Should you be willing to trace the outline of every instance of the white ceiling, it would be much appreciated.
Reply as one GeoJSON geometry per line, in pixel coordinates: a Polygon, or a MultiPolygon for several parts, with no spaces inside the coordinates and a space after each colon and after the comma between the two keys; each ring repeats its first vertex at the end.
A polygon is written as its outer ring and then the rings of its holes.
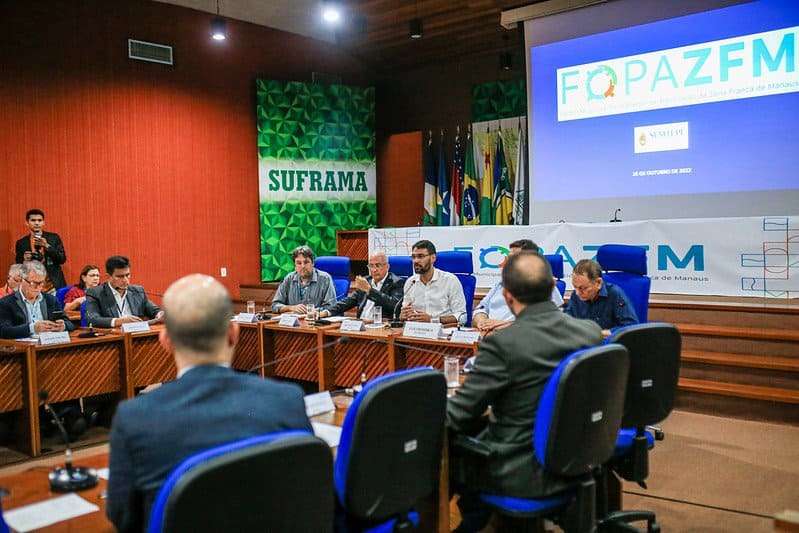
{"type": "MultiPolygon", "coordinates": [[[[333,31],[321,24],[321,0],[219,0],[220,14],[224,17],[253,23],[330,42],[334,41],[333,31]]],[[[176,5],[214,14],[217,12],[217,0],[154,0],[160,2],[176,5]]]]}

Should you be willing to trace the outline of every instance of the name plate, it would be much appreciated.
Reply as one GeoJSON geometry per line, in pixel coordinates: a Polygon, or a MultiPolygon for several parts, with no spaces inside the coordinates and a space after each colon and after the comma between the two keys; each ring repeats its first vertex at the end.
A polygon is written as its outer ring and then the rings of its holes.
{"type": "Polygon", "coordinates": [[[403,331],[403,336],[416,338],[420,338],[434,340],[438,340],[441,330],[441,323],[411,322],[406,322],[403,331]]]}
{"type": "Polygon", "coordinates": [[[146,332],[151,330],[149,322],[145,321],[141,321],[139,322],[135,322],[123,323],[121,327],[123,333],[127,333],[146,332]]]}
{"type": "Polygon", "coordinates": [[[323,413],[334,411],[335,407],[331,395],[329,391],[323,391],[321,392],[304,396],[305,407],[307,416],[310,417],[323,413]]]}
{"type": "Polygon", "coordinates": [[[349,319],[341,322],[340,331],[354,332],[363,331],[364,329],[364,322],[360,320],[353,320],[349,319]]]}
{"type": "Polygon", "coordinates": [[[235,322],[246,323],[251,323],[256,322],[256,313],[238,313],[234,318],[235,322]]]}
{"type": "Polygon", "coordinates": [[[288,327],[295,327],[299,326],[299,320],[297,315],[291,314],[285,314],[280,316],[279,323],[277,323],[281,326],[288,327]]]}
{"type": "Polygon", "coordinates": [[[479,341],[480,335],[479,331],[465,331],[457,330],[452,333],[452,335],[449,341],[454,342],[469,344],[473,344],[479,341]]]}
{"type": "Polygon", "coordinates": [[[71,342],[69,334],[66,330],[61,332],[41,332],[39,335],[39,341],[41,345],[50,345],[54,344],[67,343],[71,342]]]}

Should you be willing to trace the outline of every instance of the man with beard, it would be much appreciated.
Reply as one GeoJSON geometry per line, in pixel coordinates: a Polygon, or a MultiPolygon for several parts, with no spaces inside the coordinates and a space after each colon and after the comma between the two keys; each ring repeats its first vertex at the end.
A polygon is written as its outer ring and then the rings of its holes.
{"type": "Polygon", "coordinates": [[[304,245],[296,248],[292,251],[295,271],[287,275],[281,283],[273,297],[272,306],[272,311],[278,313],[290,313],[305,314],[307,305],[312,304],[318,308],[325,310],[331,307],[336,301],[335,289],[331,276],[324,272],[320,271],[314,267],[315,256],[310,247],[304,245]]]}
{"type": "Polygon", "coordinates": [[[435,268],[436,254],[436,249],[433,243],[428,240],[420,240],[413,245],[411,257],[415,274],[406,281],[404,288],[404,299],[400,317],[404,320],[422,322],[429,322],[433,319],[437,319],[444,325],[453,325],[464,324],[466,317],[466,302],[461,283],[455,275],[435,268]]]}

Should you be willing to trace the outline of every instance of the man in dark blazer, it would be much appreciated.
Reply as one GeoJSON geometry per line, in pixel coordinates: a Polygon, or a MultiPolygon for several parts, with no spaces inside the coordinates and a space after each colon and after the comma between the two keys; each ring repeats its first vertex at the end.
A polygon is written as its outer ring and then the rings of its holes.
{"type": "Polygon", "coordinates": [[[532,433],[540,396],[551,374],[565,356],[579,349],[600,343],[602,339],[600,327],[592,321],[575,319],[561,312],[550,300],[553,284],[552,272],[546,259],[534,252],[523,251],[509,257],[502,273],[503,296],[516,318],[513,324],[484,339],[479,348],[473,369],[462,386],[448,402],[447,425],[456,433],[474,436],[492,450],[491,457],[482,462],[454,453],[451,459],[454,488],[462,495],[458,502],[464,521],[456,531],[477,531],[486,525],[491,513],[477,497],[479,490],[515,497],[538,497],[552,494],[567,487],[560,480],[545,473],[535,458],[532,443],[532,433]],[[491,418],[483,416],[491,405],[491,418]]]}
{"type": "Polygon", "coordinates": [[[404,279],[388,272],[388,262],[386,254],[381,251],[377,251],[369,257],[368,264],[370,276],[365,277],[357,276],[352,285],[355,290],[345,298],[337,302],[328,309],[320,313],[320,317],[339,315],[357,306],[357,314],[358,318],[372,319],[374,306],[381,307],[384,316],[392,316],[393,311],[399,301],[402,300],[404,279]]]}
{"type": "Polygon", "coordinates": [[[89,289],[86,293],[86,322],[93,327],[109,328],[118,327],[125,323],[146,320],[153,320],[160,321],[163,317],[163,313],[160,308],[149,300],[142,286],[130,285],[130,263],[128,258],[123,256],[111,256],[106,262],[106,271],[109,276],[108,282],[89,289]]]}
{"type": "Polygon", "coordinates": [[[230,366],[239,331],[237,323],[231,322],[232,304],[225,287],[209,276],[194,274],[175,281],[165,293],[166,325],[160,336],[161,346],[173,353],[178,371],[178,379],[119,405],[113,421],[110,442],[110,469],[106,513],[120,532],[129,531],[145,523],[158,490],[171,471],[184,460],[197,453],[233,441],[284,430],[312,430],[305,409],[302,390],[298,386],[233,371],[230,366]]]}
{"type": "Polygon", "coordinates": [[[45,224],[43,211],[39,209],[30,209],[26,214],[26,223],[31,233],[19,239],[15,246],[16,263],[21,263],[33,260],[42,262],[46,268],[48,276],[55,289],[67,286],[61,266],[66,262],[65,250],[60,236],[56,233],[42,231],[45,224]]]}
{"type": "Polygon", "coordinates": [[[54,296],[41,292],[46,279],[47,272],[43,264],[37,261],[30,261],[23,264],[21,270],[22,280],[19,287],[15,292],[0,299],[0,338],[12,339],[29,337],[34,334],[46,332],[71,331],[75,329],[73,324],[65,318],[56,318],[54,313],[62,311],[62,307],[54,296]]]}

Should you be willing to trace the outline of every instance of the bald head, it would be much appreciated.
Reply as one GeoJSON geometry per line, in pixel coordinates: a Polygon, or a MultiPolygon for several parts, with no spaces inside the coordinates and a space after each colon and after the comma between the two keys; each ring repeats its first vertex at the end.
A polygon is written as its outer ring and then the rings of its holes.
{"type": "Polygon", "coordinates": [[[230,356],[227,342],[229,330],[231,329],[232,304],[227,291],[222,285],[210,276],[199,274],[192,274],[179,279],[168,288],[163,299],[165,314],[166,334],[176,353],[192,359],[197,363],[205,361],[218,361],[230,356]]]}
{"type": "Polygon", "coordinates": [[[536,252],[530,251],[523,251],[509,256],[502,272],[503,287],[520,303],[527,305],[549,300],[554,286],[554,280],[549,262],[542,256],[536,252]]]}

